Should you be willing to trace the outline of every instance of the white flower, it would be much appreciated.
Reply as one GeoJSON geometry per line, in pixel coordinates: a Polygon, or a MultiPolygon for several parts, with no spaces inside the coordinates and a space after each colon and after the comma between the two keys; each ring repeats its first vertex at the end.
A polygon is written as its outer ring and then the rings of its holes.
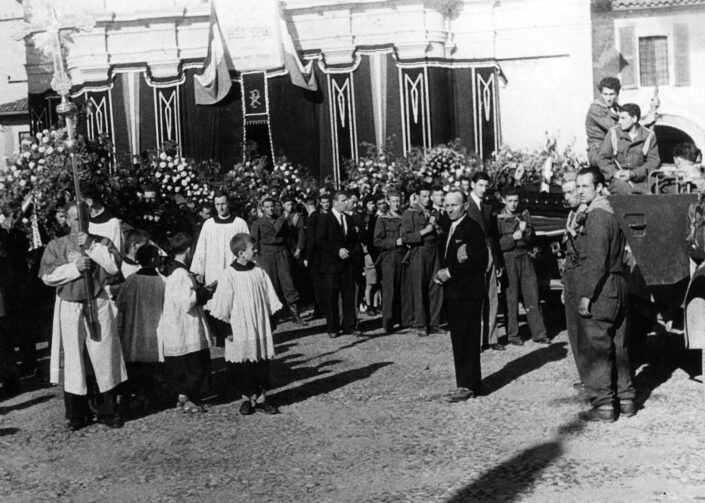
{"type": "Polygon", "coordinates": [[[42,138],[42,142],[45,144],[49,143],[49,138],[50,137],[46,136],[42,138]]]}
{"type": "Polygon", "coordinates": [[[25,158],[29,158],[31,154],[29,153],[31,152],[26,151],[24,152],[23,152],[22,156],[25,158]]]}
{"type": "Polygon", "coordinates": [[[166,160],[167,158],[167,157],[166,153],[162,152],[159,154],[159,158],[162,160],[166,160]]]}
{"type": "Polygon", "coordinates": [[[176,191],[174,192],[180,192],[181,188],[182,187],[176,186],[174,190],[176,191]]]}
{"type": "Polygon", "coordinates": [[[41,139],[43,135],[41,132],[37,132],[36,135],[35,135],[38,140],[42,140],[41,139]]]}
{"type": "Polygon", "coordinates": [[[185,171],[184,170],[184,166],[183,165],[179,165],[178,167],[178,171],[181,172],[185,171]]]}
{"type": "Polygon", "coordinates": [[[40,146],[38,149],[38,150],[40,153],[44,153],[46,149],[45,148],[44,146],[40,146]]]}
{"type": "Polygon", "coordinates": [[[31,150],[36,151],[38,148],[37,144],[32,144],[31,149],[31,150]]]}
{"type": "Polygon", "coordinates": [[[46,155],[50,155],[54,152],[54,148],[51,146],[49,146],[46,150],[46,155]]]}
{"type": "Polygon", "coordinates": [[[32,161],[30,161],[28,165],[30,169],[33,169],[34,168],[36,164],[32,161]]]}
{"type": "Polygon", "coordinates": [[[26,186],[26,180],[22,179],[19,183],[20,187],[22,187],[26,186]]]}
{"type": "Polygon", "coordinates": [[[160,218],[159,215],[155,215],[153,218],[154,221],[157,222],[158,222],[160,218]]]}
{"type": "Polygon", "coordinates": [[[57,146],[57,150],[59,153],[63,152],[64,148],[63,146],[59,146],[58,148],[57,146]]]}
{"type": "Polygon", "coordinates": [[[158,179],[159,178],[162,176],[162,173],[158,171],[157,171],[154,176],[158,179]]]}
{"type": "Polygon", "coordinates": [[[5,188],[5,187],[4,183],[0,182],[0,191],[4,190],[5,188]]]}
{"type": "Polygon", "coordinates": [[[166,162],[162,161],[159,163],[159,167],[163,169],[164,168],[166,167],[166,162]]]}
{"type": "Polygon", "coordinates": [[[174,188],[170,185],[169,185],[166,187],[168,191],[170,191],[174,188]]]}
{"type": "Polygon", "coordinates": [[[37,177],[35,175],[31,175],[30,178],[30,182],[35,183],[37,181],[37,177]]]}
{"type": "Polygon", "coordinates": [[[188,185],[188,181],[184,179],[183,181],[182,179],[181,185],[185,187],[188,185]]]}

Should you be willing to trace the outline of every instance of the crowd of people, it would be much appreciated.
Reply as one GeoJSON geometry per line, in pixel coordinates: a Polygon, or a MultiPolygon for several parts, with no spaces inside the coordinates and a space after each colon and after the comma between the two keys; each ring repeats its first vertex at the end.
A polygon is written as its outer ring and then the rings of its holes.
{"type": "MultiPolygon", "coordinates": [[[[504,351],[508,345],[524,346],[518,320],[520,298],[534,344],[551,344],[543,316],[534,261],[535,230],[529,210],[520,207],[519,187],[505,186],[493,201],[486,200],[490,177],[479,170],[450,190],[423,184],[411,194],[391,189],[375,194],[325,189],[299,203],[292,197],[260,199],[258,218],[249,224],[233,212],[228,193],[216,193],[211,204],[196,209],[160,248],[147,230],[129,228],[102,205],[100,190],[90,185],[82,187],[82,198],[57,211],[54,237],[28,270],[26,237],[16,224],[24,208],[6,203],[0,228],[0,329],[0,380],[6,393],[16,390],[19,375],[37,372],[35,336],[30,336],[42,298],[31,277],[55,289],[49,381],[63,384],[68,428],[81,429],[96,418],[110,427],[120,427],[131,411],[149,409],[160,390],[173,398],[185,413],[205,412],[202,399],[210,377],[210,347],[221,346],[234,386],[242,393],[241,414],[278,413],[278,407],[267,398],[271,360],[275,355],[272,333],[278,323],[290,319],[298,328],[323,316],[327,337],[365,336],[359,315],[376,316],[380,310],[384,333],[402,332],[421,337],[450,332],[457,386],[442,398],[454,404],[482,395],[481,351],[504,351]],[[15,346],[20,348],[23,370],[15,370],[15,346]],[[303,320],[302,305],[313,305],[311,319],[303,320]],[[505,335],[499,336],[498,317],[504,311],[505,335]]],[[[648,173],[661,165],[654,132],[640,125],[641,111],[636,104],[616,105],[620,81],[608,77],[599,83],[600,97],[590,107],[586,121],[589,166],[562,181],[565,200],[570,209],[563,240],[566,258],[562,272],[567,330],[579,379],[574,386],[585,390],[593,406],[581,416],[586,420],[610,421],[635,414],[627,331],[628,306],[623,258],[626,242],[606,195],[648,193],[648,173]]],[[[701,183],[696,147],[679,144],[674,154],[677,169],[692,171],[689,183],[701,183]]]]}

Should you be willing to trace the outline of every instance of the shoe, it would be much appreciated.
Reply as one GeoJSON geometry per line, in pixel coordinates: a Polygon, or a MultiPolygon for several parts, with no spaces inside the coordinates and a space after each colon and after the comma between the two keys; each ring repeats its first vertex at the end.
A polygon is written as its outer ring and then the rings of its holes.
{"type": "Polygon", "coordinates": [[[418,337],[427,337],[429,334],[425,329],[417,328],[413,329],[412,329],[418,337]]]}
{"type": "Polygon", "coordinates": [[[619,401],[620,411],[620,416],[631,417],[635,415],[635,406],[634,401],[629,399],[619,401]]]}
{"type": "Polygon", "coordinates": [[[239,409],[239,413],[242,415],[250,415],[254,414],[255,410],[255,409],[250,400],[244,400],[239,409]]]}
{"type": "Polygon", "coordinates": [[[518,346],[522,346],[524,345],[524,341],[520,338],[516,337],[518,338],[509,338],[508,343],[509,341],[509,344],[518,346]]]}
{"type": "Polygon", "coordinates": [[[98,422],[110,428],[122,428],[124,425],[124,421],[120,415],[115,414],[115,415],[108,416],[99,418],[98,422]]]}
{"type": "Polygon", "coordinates": [[[599,407],[594,407],[586,411],[579,413],[579,418],[584,421],[593,422],[599,421],[602,422],[613,422],[616,420],[615,409],[611,406],[601,406],[599,407]]]}
{"type": "Polygon", "coordinates": [[[366,314],[370,317],[373,317],[378,315],[378,312],[376,308],[374,307],[368,307],[366,314]]]}
{"type": "Polygon", "coordinates": [[[265,402],[256,404],[256,408],[257,410],[265,413],[271,415],[279,414],[280,412],[278,408],[270,403],[266,401],[265,402]]]}
{"type": "Polygon", "coordinates": [[[87,418],[81,418],[79,419],[71,419],[68,424],[67,427],[69,431],[77,431],[89,425],[89,422],[87,418]]]}
{"type": "Polygon", "coordinates": [[[437,335],[435,334],[441,335],[445,335],[447,332],[443,330],[439,327],[429,327],[427,330],[427,334],[430,335],[437,335]]]}
{"type": "Polygon", "coordinates": [[[474,391],[467,388],[460,387],[454,391],[447,394],[443,395],[443,400],[450,403],[455,403],[468,400],[468,399],[477,397],[474,391]]]}
{"type": "Polygon", "coordinates": [[[344,332],[345,335],[351,335],[359,338],[364,337],[364,335],[360,330],[356,329],[353,330],[348,332],[344,332]]]}
{"type": "Polygon", "coordinates": [[[544,336],[538,339],[535,339],[532,341],[538,344],[547,344],[545,345],[551,344],[551,340],[546,336],[544,336]]]}
{"type": "Polygon", "coordinates": [[[580,391],[584,391],[585,389],[585,384],[582,382],[575,382],[577,383],[573,383],[572,387],[576,390],[580,391]]]}
{"type": "Polygon", "coordinates": [[[329,339],[330,338],[336,338],[340,336],[340,333],[336,332],[328,332],[329,339]]]}
{"type": "Polygon", "coordinates": [[[203,406],[199,405],[196,404],[190,401],[187,401],[184,405],[182,411],[187,414],[204,413],[206,412],[206,410],[203,406]]]}
{"type": "Polygon", "coordinates": [[[498,344],[493,344],[489,346],[489,348],[495,351],[506,351],[506,346],[502,344],[496,343],[498,344]]]}
{"type": "Polygon", "coordinates": [[[299,314],[299,310],[297,305],[298,304],[294,303],[289,305],[289,310],[292,317],[293,323],[297,326],[305,326],[308,324],[303,320],[302,320],[299,314]]]}

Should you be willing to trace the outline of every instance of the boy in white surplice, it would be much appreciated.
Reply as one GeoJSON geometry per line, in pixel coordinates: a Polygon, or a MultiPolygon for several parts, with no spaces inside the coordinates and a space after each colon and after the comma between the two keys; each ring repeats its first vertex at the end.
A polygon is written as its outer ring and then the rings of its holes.
{"type": "Polygon", "coordinates": [[[283,307],[267,273],[253,262],[254,238],[248,234],[240,233],[233,237],[230,243],[231,251],[237,259],[221,273],[212,303],[211,314],[216,318],[230,323],[233,335],[226,339],[224,356],[226,362],[232,363],[235,376],[243,397],[240,413],[244,415],[252,414],[257,408],[268,414],[277,414],[279,410],[265,399],[265,392],[269,384],[269,360],[274,357],[274,347],[270,320],[270,316],[283,307]]]}

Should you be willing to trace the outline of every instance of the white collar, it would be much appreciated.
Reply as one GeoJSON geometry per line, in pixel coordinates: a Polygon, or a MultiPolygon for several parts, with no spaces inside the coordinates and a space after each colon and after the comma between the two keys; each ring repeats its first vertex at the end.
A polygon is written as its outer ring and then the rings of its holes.
{"type": "Polygon", "coordinates": [[[482,200],[475,193],[471,191],[470,194],[470,196],[479,208],[481,206],[482,200]]]}
{"type": "Polygon", "coordinates": [[[338,212],[336,209],[332,208],[331,207],[331,211],[339,222],[340,222],[344,213],[338,212]]]}

